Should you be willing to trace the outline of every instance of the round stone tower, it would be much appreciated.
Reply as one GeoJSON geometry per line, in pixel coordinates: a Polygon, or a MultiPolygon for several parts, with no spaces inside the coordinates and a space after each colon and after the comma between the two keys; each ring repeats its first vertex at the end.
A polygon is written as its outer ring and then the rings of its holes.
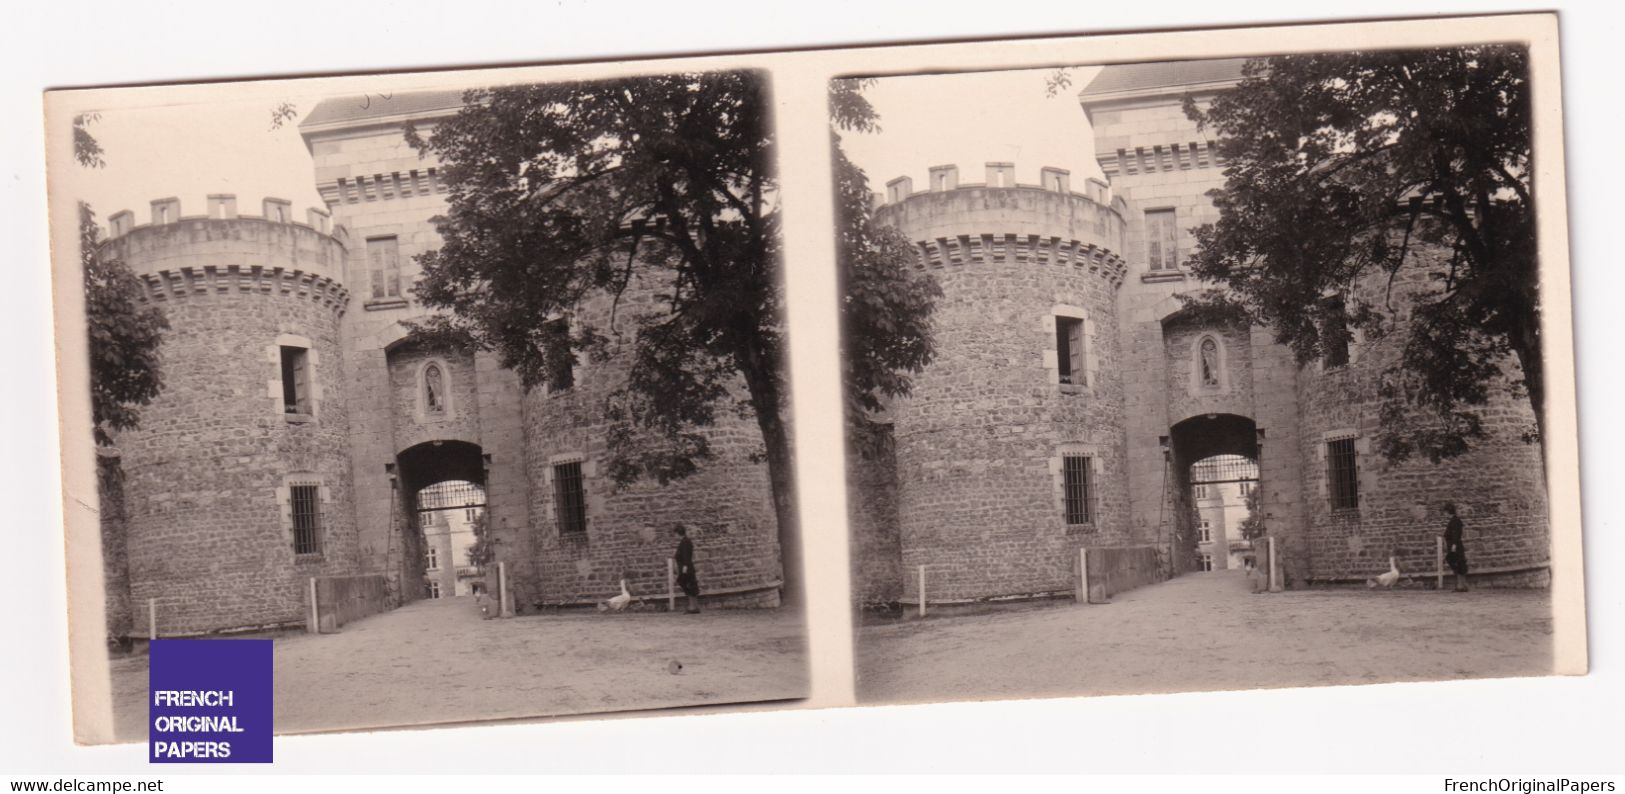
{"type": "Polygon", "coordinates": [[[696,473],[661,485],[646,478],[622,485],[612,478],[608,443],[614,422],[607,412],[626,383],[640,316],[666,316],[669,309],[660,296],[671,289],[639,274],[617,300],[601,294],[583,299],[569,315],[554,318],[550,327],[558,340],[589,327],[609,341],[591,356],[577,352],[573,367],[557,369],[524,396],[524,435],[532,528],[536,535],[536,582],[522,583],[528,603],[550,606],[590,605],[618,594],[622,576],[637,598],[658,599],[667,592],[667,562],[678,544],[673,525],[683,523],[695,545],[695,564],[705,603],[718,606],[779,606],[783,573],[767,465],[761,460],[762,434],[748,409],[735,411],[732,404],[749,405],[742,381],[717,406],[714,426],[702,430],[714,457],[700,463],[696,473]]]}
{"type": "Polygon", "coordinates": [[[893,180],[876,218],[916,243],[918,266],[933,274],[944,292],[932,319],[939,357],[915,379],[914,394],[893,407],[900,545],[905,584],[902,601],[917,603],[922,564],[930,603],[961,602],[1071,591],[1079,548],[1130,542],[1116,296],[1124,278],[1122,207],[1102,183],[1091,180],[1074,193],[1067,170],[1043,168],[1038,185],[1016,184],[1013,164],[988,163],[983,184],[960,183],[956,166],[932,167],[929,190],[916,193],[908,176],[893,180]]]}
{"type": "Polygon", "coordinates": [[[262,217],[238,216],[233,195],[210,196],[207,216],[184,217],[178,199],[152,201],[152,223],[136,227],[129,211],[114,214],[102,255],[123,260],[144,283],[144,299],[162,308],[170,325],[161,345],[163,392],[141,412],[141,426],[116,438],[123,471],[129,583],[137,633],[145,633],[147,600],[155,599],[158,632],[166,636],[304,622],[309,577],[356,572],[358,554],[351,496],[339,323],[349,297],[344,285],[345,242],[330,231],[327,213],[309,209],[305,223],[294,223],[288,201],[265,198],[262,217]]]}

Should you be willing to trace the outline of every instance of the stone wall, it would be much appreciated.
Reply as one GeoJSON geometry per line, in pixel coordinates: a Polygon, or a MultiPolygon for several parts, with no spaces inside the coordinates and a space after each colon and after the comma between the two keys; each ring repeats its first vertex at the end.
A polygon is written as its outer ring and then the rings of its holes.
{"type": "Polygon", "coordinates": [[[1454,501],[1465,524],[1469,562],[1476,578],[1529,581],[1531,569],[1543,569],[1550,560],[1546,492],[1539,444],[1524,443],[1521,436],[1535,426],[1527,398],[1514,394],[1510,382],[1520,376],[1514,359],[1504,361],[1505,379],[1492,385],[1490,405],[1481,410],[1487,435],[1465,456],[1437,463],[1415,458],[1399,464],[1384,460],[1376,447],[1381,399],[1377,392],[1382,372],[1397,362],[1406,339],[1410,305],[1433,290],[1428,274],[1440,264],[1447,251],[1416,251],[1389,293],[1386,276],[1373,276],[1357,286],[1352,299],[1397,307],[1402,325],[1377,341],[1356,338],[1347,366],[1328,368],[1315,361],[1303,369],[1299,399],[1303,421],[1304,492],[1310,495],[1307,528],[1307,577],[1318,580],[1362,580],[1387,570],[1390,554],[1404,573],[1435,571],[1436,541],[1446,523],[1441,504],[1454,501]],[[1333,436],[1354,436],[1358,453],[1359,503],[1358,510],[1332,510],[1327,491],[1326,438],[1333,436]]]}
{"type": "Polygon", "coordinates": [[[848,504],[848,530],[850,534],[854,598],[859,606],[881,606],[895,604],[901,599],[904,574],[902,567],[900,530],[897,499],[897,475],[894,442],[890,424],[881,424],[876,427],[871,449],[866,453],[859,450],[856,444],[849,444],[846,456],[848,504]]]}
{"type": "Polygon", "coordinates": [[[568,318],[573,333],[590,326],[611,341],[602,355],[578,354],[572,386],[557,391],[540,384],[524,396],[525,448],[530,492],[530,526],[535,543],[534,574],[515,578],[526,599],[519,606],[595,603],[617,594],[624,574],[635,597],[666,594],[667,562],[676,549],[675,523],[686,525],[695,547],[695,566],[706,601],[735,605],[776,605],[783,577],[766,463],[757,462],[763,448],[760,431],[746,404],[742,385],[718,405],[715,425],[703,431],[715,456],[696,473],[663,485],[646,479],[618,486],[609,475],[608,404],[626,381],[638,317],[664,312],[655,285],[635,280],[613,308],[607,295],[588,298],[568,318]],[[584,532],[561,531],[553,481],[558,464],[581,463],[588,521],[584,532]]]}
{"type": "Polygon", "coordinates": [[[1121,381],[1115,294],[1121,278],[1121,262],[1107,245],[1122,239],[1119,214],[1086,195],[1027,187],[962,186],[899,198],[879,211],[880,222],[894,225],[921,248],[920,267],[929,268],[944,292],[932,319],[940,358],[916,377],[913,396],[894,405],[903,602],[918,602],[916,567],[926,565],[930,601],[965,601],[1071,590],[1074,551],[1081,544],[1114,544],[1128,538],[1121,381]],[[1090,457],[1093,503],[1088,524],[1065,523],[1062,460],[1066,453],[1090,457]],[[1082,383],[1059,383],[1057,316],[1083,321],[1085,346],[1082,383]]]}
{"type": "MultiPolygon", "coordinates": [[[[304,623],[304,581],[310,577],[353,572],[359,564],[347,454],[348,404],[339,381],[344,355],[337,328],[346,296],[342,287],[320,274],[335,262],[331,257],[303,270],[301,258],[314,250],[343,251],[336,241],[305,227],[240,219],[194,220],[137,229],[107,243],[107,254],[121,258],[146,279],[146,298],[164,309],[171,327],[163,340],[164,392],[142,412],[142,426],[117,438],[124,469],[130,596],[136,605],[157,598],[159,634],[167,636],[276,624],[304,623]],[[288,487],[298,482],[319,486],[322,528],[319,554],[295,554],[288,487]],[[292,414],[284,411],[281,362],[282,345],[307,348],[308,410],[292,414]],[[255,262],[292,264],[292,269],[268,269],[255,262]]],[[[146,631],[145,619],[138,619],[135,632],[146,631]]]]}

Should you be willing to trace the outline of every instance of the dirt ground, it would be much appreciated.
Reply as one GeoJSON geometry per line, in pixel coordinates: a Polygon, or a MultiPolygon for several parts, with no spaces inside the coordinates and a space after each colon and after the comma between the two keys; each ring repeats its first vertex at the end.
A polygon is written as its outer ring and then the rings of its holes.
{"type": "Polygon", "coordinates": [[[1425,590],[1328,590],[1253,595],[1239,570],[1188,575],[1119,595],[1108,605],[1061,604],[978,614],[906,619],[862,626],[857,636],[859,702],[902,702],[1238,689],[1543,675],[1553,666],[1549,591],[1541,590],[1478,590],[1463,594],[1425,590]]]}
{"type": "MultiPolygon", "coordinates": [[[[710,610],[702,614],[565,612],[483,621],[472,598],[419,601],[392,612],[366,618],[330,635],[285,634],[276,637],[274,655],[275,731],[282,733],[544,716],[800,698],[809,692],[804,620],[793,610],[710,610]],[[680,674],[668,673],[669,660],[682,662],[680,674]]],[[[122,741],[146,740],[147,656],[140,654],[112,661],[116,736],[122,741]]]]}

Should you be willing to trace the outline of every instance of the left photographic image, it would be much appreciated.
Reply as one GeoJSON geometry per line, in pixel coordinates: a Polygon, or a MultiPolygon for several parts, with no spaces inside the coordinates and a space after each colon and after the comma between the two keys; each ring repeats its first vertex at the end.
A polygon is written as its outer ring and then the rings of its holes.
{"type": "Polygon", "coordinates": [[[54,252],[64,460],[94,456],[94,477],[65,476],[71,587],[101,579],[101,606],[70,615],[76,638],[105,624],[104,638],[75,644],[75,668],[107,656],[111,718],[104,730],[80,725],[80,741],[142,741],[147,737],[148,643],[155,638],[273,637],[277,734],[804,699],[809,686],[787,395],[775,145],[766,74],[745,69],[503,84],[488,72],[459,86],[443,75],[411,88],[403,78],[53,92],[47,98],[56,239],[77,228],[78,249],[54,252]]]}

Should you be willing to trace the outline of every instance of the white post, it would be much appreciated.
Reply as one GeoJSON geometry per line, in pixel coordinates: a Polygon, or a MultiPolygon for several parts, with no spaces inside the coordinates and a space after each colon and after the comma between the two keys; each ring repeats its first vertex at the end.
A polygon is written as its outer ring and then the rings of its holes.
{"type": "Polygon", "coordinates": [[[307,633],[320,633],[319,610],[317,598],[317,582],[315,577],[310,577],[308,583],[309,611],[307,633]]]}
{"type": "Polygon", "coordinates": [[[1086,604],[1090,603],[1089,580],[1087,565],[1087,548],[1079,546],[1079,592],[1074,600],[1080,603],[1086,604]]]}
{"type": "Polygon", "coordinates": [[[498,567],[499,601],[499,617],[510,617],[514,614],[505,569],[505,562],[499,560],[498,567]]]}
{"type": "Polygon", "coordinates": [[[922,564],[918,566],[918,615],[923,618],[926,614],[927,607],[926,590],[926,566],[922,564]]]}
{"type": "Polygon", "coordinates": [[[1436,589],[1440,591],[1444,590],[1445,544],[1444,536],[1436,536],[1436,589]]]}
{"type": "Polygon", "coordinates": [[[149,640],[153,640],[157,639],[156,617],[156,598],[148,598],[148,605],[149,629],[149,640]]]}
{"type": "Polygon", "coordinates": [[[676,564],[674,558],[668,558],[667,584],[668,600],[668,612],[675,612],[676,608],[676,564]]]}
{"type": "Polygon", "coordinates": [[[1269,592],[1279,592],[1283,589],[1280,574],[1277,554],[1276,539],[1273,535],[1268,538],[1269,574],[1269,592]]]}

